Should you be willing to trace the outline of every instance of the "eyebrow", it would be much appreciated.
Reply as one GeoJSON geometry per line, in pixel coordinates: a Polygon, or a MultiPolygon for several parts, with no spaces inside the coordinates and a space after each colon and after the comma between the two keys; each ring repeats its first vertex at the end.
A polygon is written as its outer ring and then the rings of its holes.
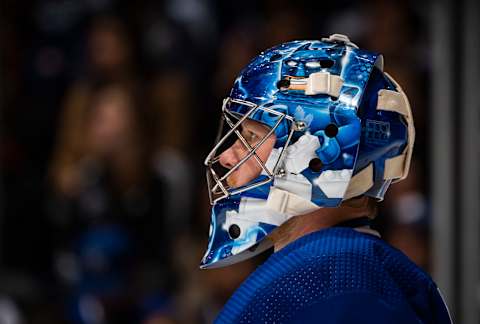
{"type": "Polygon", "coordinates": [[[256,133],[260,133],[263,135],[264,135],[269,132],[268,126],[262,124],[258,122],[251,120],[247,121],[244,126],[247,129],[245,130],[251,131],[256,133]]]}

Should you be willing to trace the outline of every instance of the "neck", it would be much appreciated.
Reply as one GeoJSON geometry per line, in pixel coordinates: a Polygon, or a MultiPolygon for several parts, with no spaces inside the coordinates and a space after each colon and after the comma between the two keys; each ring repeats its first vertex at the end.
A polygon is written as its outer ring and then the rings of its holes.
{"type": "Polygon", "coordinates": [[[290,243],[304,236],[317,231],[334,226],[342,222],[365,216],[369,216],[371,210],[368,198],[363,197],[335,208],[322,208],[310,213],[293,217],[270,234],[270,239],[273,240],[275,253],[280,250],[290,243]]]}

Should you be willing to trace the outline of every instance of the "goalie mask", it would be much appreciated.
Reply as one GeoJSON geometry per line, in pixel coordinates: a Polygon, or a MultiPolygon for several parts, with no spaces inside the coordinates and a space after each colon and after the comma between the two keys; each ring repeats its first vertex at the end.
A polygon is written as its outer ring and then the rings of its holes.
{"type": "Polygon", "coordinates": [[[387,74],[383,72],[383,59],[381,55],[360,49],[345,36],[336,34],[319,41],[296,41],[285,43],[263,52],[252,60],[235,81],[229,97],[223,101],[220,131],[214,147],[205,160],[208,188],[212,209],[208,249],[201,263],[202,269],[232,264],[251,257],[271,247],[273,242],[265,238],[276,228],[292,217],[310,212],[322,207],[336,207],[344,200],[363,194],[381,201],[391,183],[405,178],[408,173],[414,138],[413,120],[408,100],[399,85],[387,74]]]}

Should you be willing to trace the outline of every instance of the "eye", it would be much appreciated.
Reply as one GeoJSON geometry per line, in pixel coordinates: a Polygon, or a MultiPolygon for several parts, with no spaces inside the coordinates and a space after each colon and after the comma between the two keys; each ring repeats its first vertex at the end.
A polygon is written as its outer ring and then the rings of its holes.
{"type": "Polygon", "coordinates": [[[258,138],[258,135],[252,132],[249,132],[247,139],[249,142],[250,143],[255,143],[258,138]]]}
{"type": "Polygon", "coordinates": [[[311,61],[309,62],[305,63],[306,67],[311,68],[319,68],[321,67],[321,63],[318,61],[311,61]]]}
{"type": "Polygon", "coordinates": [[[248,143],[252,145],[255,144],[259,137],[258,135],[253,132],[243,128],[242,135],[248,143]]]}
{"type": "Polygon", "coordinates": [[[294,67],[298,65],[298,62],[293,60],[290,60],[286,62],[287,65],[291,67],[294,67]]]}

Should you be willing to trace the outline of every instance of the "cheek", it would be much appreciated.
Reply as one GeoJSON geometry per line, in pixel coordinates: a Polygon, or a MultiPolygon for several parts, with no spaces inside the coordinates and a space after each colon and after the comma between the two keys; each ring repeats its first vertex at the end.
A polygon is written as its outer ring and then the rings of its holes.
{"type": "MultiPolygon", "coordinates": [[[[262,168],[255,158],[252,156],[241,165],[229,178],[229,183],[232,187],[236,187],[244,185],[258,177],[262,173],[262,168]]],[[[256,150],[257,154],[261,161],[265,164],[267,161],[273,149],[276,140],[275,136],[271,136],[256,150]]],[[[244,149],[243,149],[236,152],[239,161],[249,153],[244,149]]]]}
{"type": "MultiPolygon", "coordinates": [[[[251,180],[256,177],[260,175],[262,168],[255,158],[253,156],[247,160],[240,168],[242,168],[239,173],[245,175],[245,177],[252,178],[251,180]]],[[[262,146],[258,148],[256,152],[258,156],[263,163],[266,163],[272,151],[275,142],[275,138],[271,137],[264,142],[262,146]]]]}
{"type": "Polygon", "coordinates": [[[253,180],[261,174],[262,168],[254,158],[250,158],[243,164],[239,167],[238,172],[235,172],[234,177],[236,181],[236,185],[239,186],[244,185],[253,180]]]}
{"type": "Polygon", "coordinates": [[[260,146],[257,150],[257,154],[263,163],[266,163],[272,151],[276,140],[274,136],[271,136],[264,142],[262,146],[260,146]]]}

